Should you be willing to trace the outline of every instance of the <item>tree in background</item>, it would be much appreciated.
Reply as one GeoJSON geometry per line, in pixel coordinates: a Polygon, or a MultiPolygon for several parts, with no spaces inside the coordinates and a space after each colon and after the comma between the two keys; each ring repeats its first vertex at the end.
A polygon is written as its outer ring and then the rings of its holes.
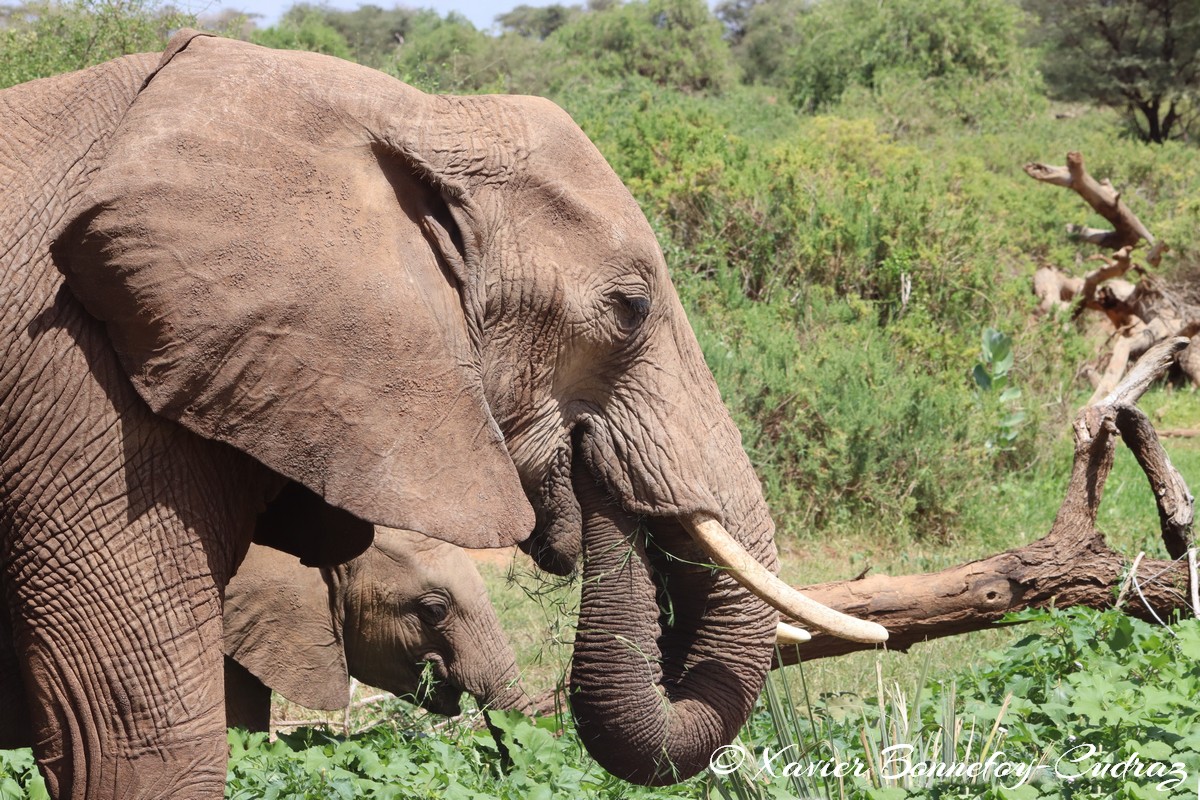
{"type": "Polygon", "coordinates": [[[504,31],[530,38],[544,40],[557,30],[583,12],[582,8],[577,5],[566,6],[557,3],[552,5],[535,7],[524,4],[517,6],[510,11],[496,16],[496,21],[504,31]]]}
{"type": "Polygon", "coordinates": [[[1044,46],[1044,73],[1048,84],[1063,97],[1104,103],[1127,108],[1130,124],[1144,141],[1161,142],[1195,133],[1200,116],[1200,3],[1195,0],[1026,0],[1026,6],[1041,19],[1035,34],[1044,46]]]}
{"type": "Polygon", "coordinates": [[[1020,60],[1020,9],[1008,0],[844,0],[822,0],[796,18],[797,30],[792,42],[793,75],[792,96],[802,109],[816,110],[836,102],[852,84],[873,89],[887,73],[905,72],[922,79],[956,79],[967,77],[988,80],[1005,76],[1020,60]]]}
{"type": "Polygon", "coordinates": [[[692,92],[725,89],[736,81],[736,69],[727,45],[722,39],[722,25],[710,12],[704,0],[636,0],[601,8],[596,4],[553,33],[547,40],[558,48],[559,57],[573,62],[578,75],[597,74],[609,77],[640,75],[661,85],[692,92]]]}
{"type": "Polygon", "coordinates": [[[716,6],[716,15],[726,27],[726,37],[731,46],[733,55],[741,67],[744,82],[772,85],[785,85],[791,73],[802,16],[812,9],[814,0],[724,0],[716,6]]]}
{"type": "Polygon", "coordinates": [[[380,69],[395,59],[398,48],[408,40],[421,17],[436,16],[433,12],[398,6],[387,9],[369,3],[352,10],[340,10],[325,6],[302,2],[292,6],[282,17],[280,26],[302,26],[313,17],[338,33],[345,42],[354,61],[380,69]]]}
{"type": "Polygon", "coordinates": [[[151,0],[76,0],[62,3],[36,2],[0,9],[0,88],[38,78],[83,68],[131,53],[160,50],[172,29],[195,23],[193,16],[151,0]]]}
{"type": "Polygon", "coordinates": [[[256,44],[278,49],[301,50],[320,53],[346,59],[352,59],[351,48],[340,32],[325,22],[319,12],[307,11],[297,15],[292,14],[298,7],[293,7],[277,26],[250,32],[249,40],[256,44]]]}
{"type": "Polygon", "coordinates": [[[479,91],[522,92],[535,91],[542,87],[537,73],[541,63],[537,54],[541,42],[513,34],[490,36],[479,30],[460,14],[452,12],[441,18],[437,12],[425,10],[414,17],[412,28],[401,47],[397,48],[395,62],[384,70],[427,91],[479,91]]]}

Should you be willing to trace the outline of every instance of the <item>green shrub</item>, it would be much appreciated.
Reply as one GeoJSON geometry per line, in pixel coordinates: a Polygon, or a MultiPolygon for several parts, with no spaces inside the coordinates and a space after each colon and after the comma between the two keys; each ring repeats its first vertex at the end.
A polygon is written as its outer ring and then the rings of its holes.
{"type": "Polygon", "coordinates": [[[326,23],[318,13],[309,13],[298,18],[294,16],[287,17],[277,26],[253,32],[250,38],[253,43],[277,49],[300,50],[320,53],[346,59],[350,58],[351,50],[345,38],[334,28],[326,23]]]}
{"type": "Polygon", "coordinates": [[[660,85],[686,91],[719,91],[732,85],[736,75],[728,45],[721,40],[722,28],[703,0],[633,0],[627,3],[578,15],[554,31],[547,39],[546,55],[558,65],[559,85],[601,77],[608,78],[642,77],[660,85]]]}
{"type": "Polygon", "coordinates": [[[852,84],[872,88],[889,72],[910,72],[920,78],[957,80],[966,77],[990,80],[1007,76],[1022,59],[1018,36],[1022,17],[1019,8],[1008,0],[890,0],[884,4],[872,0],[823,0],[799,18],[793,53],[792,97],[802,109],[818,110],[838,101],[852,84]]]}
{"type": "Polygon", "coordinates": [[[0,88],[39,78],[85,68],[126,54],[157,51],[163,48],[172,29],[195,24],[194,17],[152,0],[72,0],[63,3],[37,2],[23,6],[0,29],[0,88]]]}
{"type": "Polygon", "coordinates": [[[538,91],[543,80],[539,66],[541,42],[510,33],[495,38],[475,29],[467,19],[453,12],[441,18],[433,11],[422,11],[413,19],[411,29],[393,61],[385,66],[385,71],[428,91],[458,93],[538,91]]]}

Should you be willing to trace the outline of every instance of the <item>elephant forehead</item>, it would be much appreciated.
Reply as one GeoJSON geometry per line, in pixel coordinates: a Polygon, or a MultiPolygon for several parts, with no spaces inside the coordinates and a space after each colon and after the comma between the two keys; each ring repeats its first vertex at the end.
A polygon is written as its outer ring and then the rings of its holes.
{"type": "Polygon", "coordinates": [[[377,527],[372,549],[376,555],[374,559],[376,571],[388,574],[409,571],[425,576],[431,585],[449,585],[465,581],[469,582],[471,577],[478,578],[470,559],[461,548],[414,531],[377,527]]]}

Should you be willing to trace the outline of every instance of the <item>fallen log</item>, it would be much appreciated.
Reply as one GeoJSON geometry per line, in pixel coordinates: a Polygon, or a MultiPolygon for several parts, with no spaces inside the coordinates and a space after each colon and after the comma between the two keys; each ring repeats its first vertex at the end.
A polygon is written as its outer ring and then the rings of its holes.
{"type": "MultiPolygon", "coordinates": [[[[1159,343],[1146,354],[1116,389],[1096,403],[1083,407],[1074,421],[1075,452],[1070,482],[1049,534],[1029,545],[932,573],[898,576],[875,575],[802,587],[804,594],[837,610],[881,624],[889,630],[887,649],[904,652],[918,642],[989,628],[1010,612],[1031,608],[1081,606],[1105,608],[1115,605],[1121,585],[1130,580],[1134,590],[1126,593],[1121,606],[1129,614],[1147,619],[1168,620],[1180,608],[1191,614],[1189,571],[1185,557],[1191,544],[1194,500],[1184,481],[1167,456],[1148,418],[1136,406],[1137,401],[1189,342],[1183,337],[1159,343]],[[1095,524],[1105,482],[1111,470],[1118,434],[1134,454],[1151,484],[1158,506],[1162,536],[1168,553],[1176,560],[1138,559],[1136,574],[1131,574],[1129,558],[1109,548],[1095,524]]],[[[782,666],[874,647],[815,632],[810,643],[780,649],[782,666]]]]}

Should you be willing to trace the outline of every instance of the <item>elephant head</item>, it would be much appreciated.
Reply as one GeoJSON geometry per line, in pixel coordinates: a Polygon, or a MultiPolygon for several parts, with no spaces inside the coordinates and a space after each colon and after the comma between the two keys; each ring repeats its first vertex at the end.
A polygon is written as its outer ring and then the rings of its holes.
{"type": "MultiPolygon", "coordinates": [[[[438,714],[458,714],[461,692],[468,692],[484,707],[526,710],[530,703],[519,684],[515,658],[486,593],[484,582],[466,554],[455,546],[408,531],[379,528],[369,549],[346,564],[320,569],[304,567],[293,555],[254,545],[226,590],[224,653],[268,687],[304,707],[327,710],[344,708],[349,701],[350,677],[411,700],[438,714]]],[[[227,710],[231,721],[254,720],[254,728],[264,728],[269,708],[242,708],[227,694],[227,710]]]]}
{"type": "Polygon", "coordinates": [[[630,780],[656,785],[697,773],[745,721],[770,664],[778,614],[766,601],[813,625],[872,640],[882,632],[807,606],[778,582],[772,523],[762,492],[670,281],[663,256],[638,205],[589,140],[560,108],[536,97],[432,97],[371,70],[313,54],[276,51],[183,33],[122,121],[76,215],[56,235],[55,262],[90,313],[102,321],[132,385],[153,410],[202,436],[231,444],[330,504],[375,524],[410,529],[469,548],[524,543],[543,566],[564,572],[584,550],[584,589],[572,673],[571,701],[583,741],[607,769],[630,780]]]}

